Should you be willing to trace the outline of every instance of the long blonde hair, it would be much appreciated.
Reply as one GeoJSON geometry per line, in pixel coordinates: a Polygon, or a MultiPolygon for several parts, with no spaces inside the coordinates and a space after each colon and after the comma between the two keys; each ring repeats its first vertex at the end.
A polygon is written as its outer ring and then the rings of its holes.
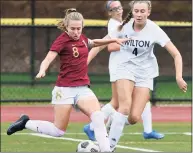
{"type": "Polygon", "coordinates": [[[132,17],[132,13],[133,7],[135,3],[147,3],[148,7],[148,8],[151,12],[152,6],[151,1],[149,0],[134,0],[129,3],[130,9],[130,11],[126,17],[123,21],[123,22],[118,28],[119,31],[121,31],[124,25],[129,22],[132,17]]]}
{"type": "Polygon", "coordinates": [[[78,12],[77,11],[75,8],[69,8],[71,9],[67,9],[63,12],[65,12],[65,14],[64,18],[57,23],[57,28],[63,31],[67,31],[66,27],[68,26],[69,20],[82,20],[82,25],[84,28],[84,19],[82,14],[78,12]]]}

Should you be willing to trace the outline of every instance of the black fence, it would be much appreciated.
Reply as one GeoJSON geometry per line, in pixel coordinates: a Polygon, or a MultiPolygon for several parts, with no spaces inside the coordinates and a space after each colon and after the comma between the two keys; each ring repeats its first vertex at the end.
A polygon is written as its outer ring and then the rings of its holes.
{"type": "MultiPolygon", "coordinates": [[[[54,25],[35,25],[34,21],[35,17],[35,1],[31,1],[31,25],[1,25],[1,98],[1,102],[49,102],[51,98],[51,91],[57,75],[58,66],[57,63],[50,68],[47,78],[41,81],[37,81],[34,79],[40,64],[49,49],[50,45],[59,33],[59,32],[54,25]]],[[[183,93],[179,90],[175,81],[175,73],[173,60],[170,57],[170,55],[166,55],[166,51],[158,46],[155,47],[156,52],[155,53],[158,58],[158,62],[160,66],[161,76],[154,80],[154,90],[151,95],[151,100],[153,104],[159,101],[192,102],[192,51],[192,26],[170,26],[166,25],[161,27],[166,32],[177,47],[181,52],[183,58],[185,79],[188,84],[188,89],[187,93],[183,93]]],[[[111,97],[111,89],[108,72],[108,62],[109,54],[106,52],[102,52],[90,65],[89,73],[93,89],[100,101],[109,101],[111,97]]],[[[101,38],[106,35],[107,31],[105,26],[86,26],[84,29],[84,33],[90,38],[101,38]]]]}

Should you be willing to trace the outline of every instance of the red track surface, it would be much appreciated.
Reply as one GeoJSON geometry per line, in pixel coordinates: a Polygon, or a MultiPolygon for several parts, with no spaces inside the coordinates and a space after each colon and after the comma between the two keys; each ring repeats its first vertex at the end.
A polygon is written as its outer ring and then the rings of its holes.
{"type": "MultiPolygon", "coordinates": [[[[30,117],[30,119],[34,119],[43,120],[53,121],[53,112],[54,114],[53,107],[49,106],[1,106],[1,122],[10,122],[15,121],[20,115],[21,114],[28,114],[30,117]]],[[[192,117],[192,107],[179,107],[171,106],[167,107],[163,106],[165,107],[152,107],[152,110],[153,122],[191,122],[192,120],[191,115],[192,117]]],[[[84,113],[72,111],[70,119],[71,122],[88,122],[89,120],[89,118],[83,114],[84,113]]]]}

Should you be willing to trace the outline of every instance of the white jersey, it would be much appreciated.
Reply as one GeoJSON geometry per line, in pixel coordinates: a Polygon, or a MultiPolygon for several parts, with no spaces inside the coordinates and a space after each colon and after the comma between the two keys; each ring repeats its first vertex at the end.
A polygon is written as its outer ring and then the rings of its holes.
{"type": "Polygon", "coordinates": [[[155,43],[156,43],[164,47],[170,40],[166,33],[157,25],[152,21],[148,19],[146,24],[144,28],[141,31],[137,32],[134,31],[133,26],[134,19],[131,19],[123,28],[119,33],[116,29],[113,33],[109,33],[110,37],[116,37],[123,38],[132,37],[133,39],[126,42],[124,44],[120,49],[120,52],[122,52],[121,62],[123,68],[125,64],[129,66],[129,70],[133,73],[135,77],[144,78],[144,79],[157,77],[159,74],[158,65],[157,60],[153,52],[154,47],[155,43]]]}
{"type": "MultiPolygon", "coordinates": [[[[115,51],[110,53],[109,62],[109,70],[110,76],[113,72],[114,74],[118,63],[120,61],[120,57],[119,53],[120,55],[119,51],[115,51]]],[[[113,31],[117,30],[119,25],[121,25],[121,21],[120,23],[119,21],[112,18],[111,18],[108,23],[108,33],[112,33],[113,31]]]]}

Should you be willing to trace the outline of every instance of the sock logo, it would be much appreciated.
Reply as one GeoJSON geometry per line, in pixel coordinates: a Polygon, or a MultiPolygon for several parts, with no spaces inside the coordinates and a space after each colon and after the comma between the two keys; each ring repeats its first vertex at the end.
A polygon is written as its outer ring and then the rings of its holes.
{"type": "Polygon", "coordinates": [[[37,132],[41,133],[41,134],[43,133],[39,131],[37,126],[37,132]]]}
{"type": "Polygon", "coordinates": [[[115,138],[111,138],[113,139],[111,140],[116,142],[116,139],[115,138]]]}

